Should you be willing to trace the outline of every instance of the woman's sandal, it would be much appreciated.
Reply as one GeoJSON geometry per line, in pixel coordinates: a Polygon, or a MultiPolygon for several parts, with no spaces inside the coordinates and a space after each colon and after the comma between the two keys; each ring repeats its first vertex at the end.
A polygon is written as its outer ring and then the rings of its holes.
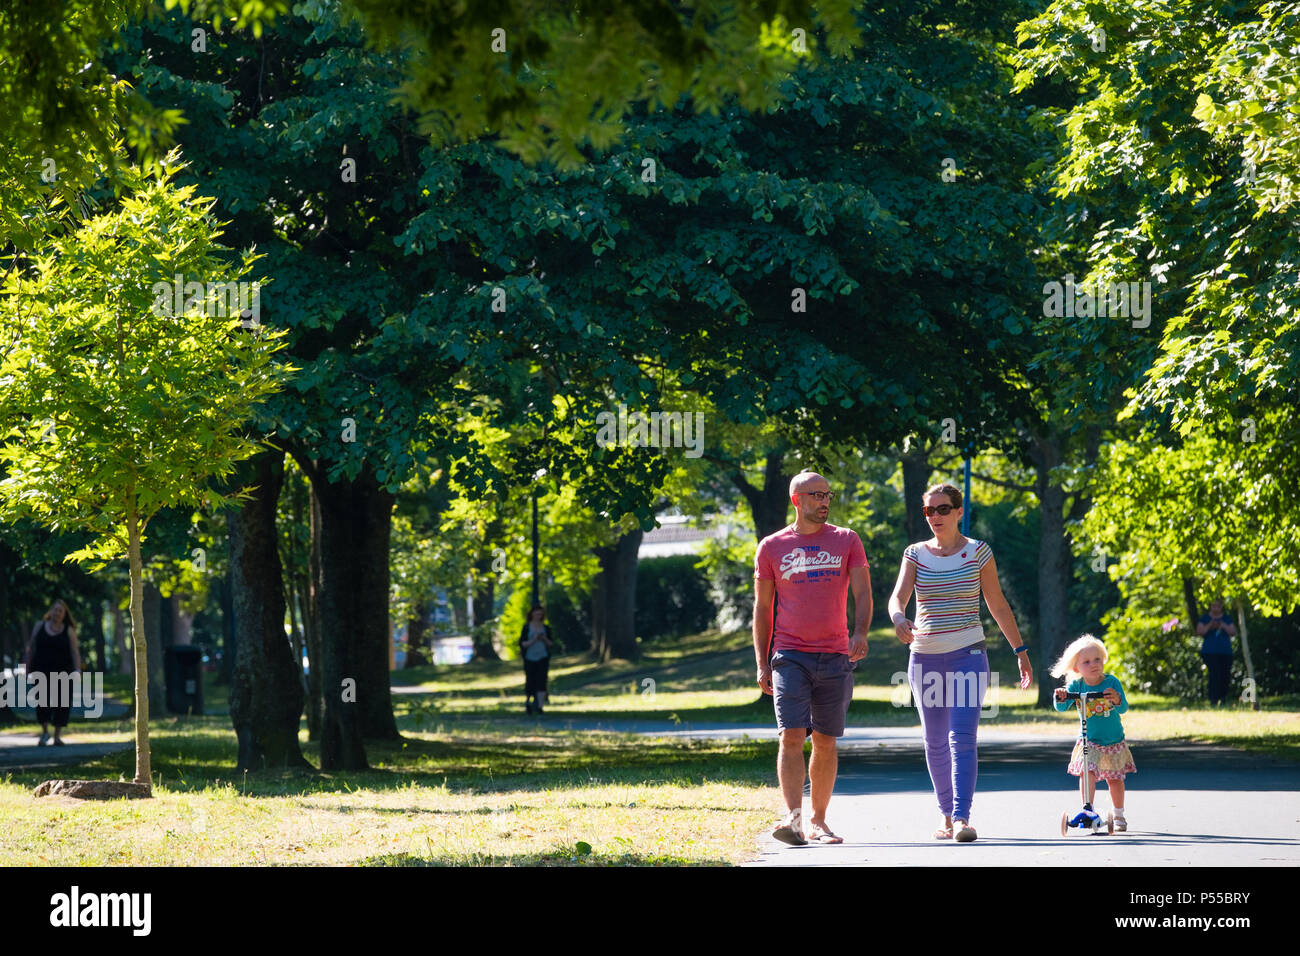
{"type": "Polygon", "coordinates": [[[974,828],[964,821],[954,821],[955,824],[960,822],[961,826],[957,830],[955,834],[955,840],[958,842],[974,842],[977,838],[977,833],[974,828]]]}
{"type": "Polygon", "coordinates": [[[934,839],[938,840],[953,839],[953,831],[951,827],[940,827],[935,830],[933,834],[934,839]]]}

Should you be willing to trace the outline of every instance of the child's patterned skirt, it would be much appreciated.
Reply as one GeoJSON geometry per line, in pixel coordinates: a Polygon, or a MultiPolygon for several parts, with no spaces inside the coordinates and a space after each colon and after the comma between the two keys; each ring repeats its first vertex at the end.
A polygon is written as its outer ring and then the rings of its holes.
{"type": "MultiPolygon", "coordinates": [[[[1088,749],[1089,769],[1102,779],[1122,781],[1126,773],[1135,773],[1136,769],[1131,752],[1126,741],[1122,740],[1118,743],[1110,745],[1099,745],[1090,741],[1088,749]]],[[[1076,743],[1068,765],[1068,773],[1078,776],[1082,773],[1083,742],[1079,738],[1076,743]]]]}

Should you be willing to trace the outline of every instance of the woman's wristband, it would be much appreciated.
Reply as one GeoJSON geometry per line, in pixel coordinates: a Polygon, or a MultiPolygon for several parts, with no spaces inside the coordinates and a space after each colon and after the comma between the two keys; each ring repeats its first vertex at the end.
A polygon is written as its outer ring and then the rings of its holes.
{"type": "Polygon", "coordinates": [[[1013,649],[1013,653],[1018,655],[1023,652],[1028,652],[1028,646],[1023,644],[1013,649]]]}

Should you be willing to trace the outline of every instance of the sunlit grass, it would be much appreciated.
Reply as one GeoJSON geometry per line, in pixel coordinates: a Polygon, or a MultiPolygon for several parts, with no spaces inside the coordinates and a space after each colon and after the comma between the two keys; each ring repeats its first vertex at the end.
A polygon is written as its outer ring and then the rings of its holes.
{"type": "MultiPolygon", "coordinates": [[[[632,735],[504,728],[475,721],[421,731],[406,729],[403,743],[368,745],[371,772],[234,774],[235,742],[224,719],[208,717],[162,722],[152,732],[155,798],[143,801],[81,801],[64,798],[33,799],[31,791],[51,770],[0,773],[0,865],[192,865],[196,864],[445,865],[730,864],[753,856],[755,835],[775,808],[769,778],[775,746],[766,742],[691,742],[643,739],[632,735]]],[[[57,775],[101,779],[131,776],[134,755],[129,750],[61,771],[57,775]]],[[[316,748],[303,741],[308,760],[317,761],[316,748]]],[[[112,736],[96,730],[85,739],[112,736]]]]}

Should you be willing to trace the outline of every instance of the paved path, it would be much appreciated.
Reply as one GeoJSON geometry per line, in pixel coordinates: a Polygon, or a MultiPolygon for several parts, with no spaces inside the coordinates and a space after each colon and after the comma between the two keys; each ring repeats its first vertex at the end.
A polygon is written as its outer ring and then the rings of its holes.
{"type": "MultiPolygon", "coordinates": [[[[69,743],[55,748],[52,743],[44,747],[37,746],[40,731],[6,732],[0,733],[0,772],[41,768],[80,763],[85,760],[132,748],[134,742],[108,743],[79,743],[77,730],[85,725],[85,708],[71,708],[72,715],[78,719],[63,731],[69,743]]],[[[130,711],[122,702],[106,696],[103,702],[103,714],[89,722],[118,720],[130,711]]],[[[31,708],[18,708],[14,711],[27,722],[35,722],[35,713],[31,708]]]]}
{"type": "MultiPolygon", "coordinates": [[[[1065,773],[1070,738],[981,729],[979,782],[971,817],[981,837],[972,845],[928,838],[939,821],[925,763],[920,727],[908,728],[848,728],[840,746],[839,776],[827,820],[847,842],[833,846],[788,847],[762,835],[755,866],[967,866],[1064,866],[1085,863],[1100,866],[1300,866],[1300,762],[1270,758],[1224,747],[1178,741],[1132,742],[1138,773],[1129,776],[1126,808],[1130,831],[1112,836],[1059,835],[1061,812],[1078,810],[1078,779],[1065,773]]],[[[689,738],[775,738],[772,726],[675,725],[667,721],[556,720],[556,725],[573,729],[600,729],[689,738]]],[[[1103,793],[1096,802],[1103,815],[1111,806],[1103,793]]]]}
{"type": "Polygon", "coordinates": [[[68,732],[69,743],[59,747],[48,745],[44,747],[36,746],[38,735],[30,733],[0,733],[0,772],[44,768],[78,763],[88,759],[132,748],[133,742],[109,743],[76,743],[76,732],[68,732]]]}

